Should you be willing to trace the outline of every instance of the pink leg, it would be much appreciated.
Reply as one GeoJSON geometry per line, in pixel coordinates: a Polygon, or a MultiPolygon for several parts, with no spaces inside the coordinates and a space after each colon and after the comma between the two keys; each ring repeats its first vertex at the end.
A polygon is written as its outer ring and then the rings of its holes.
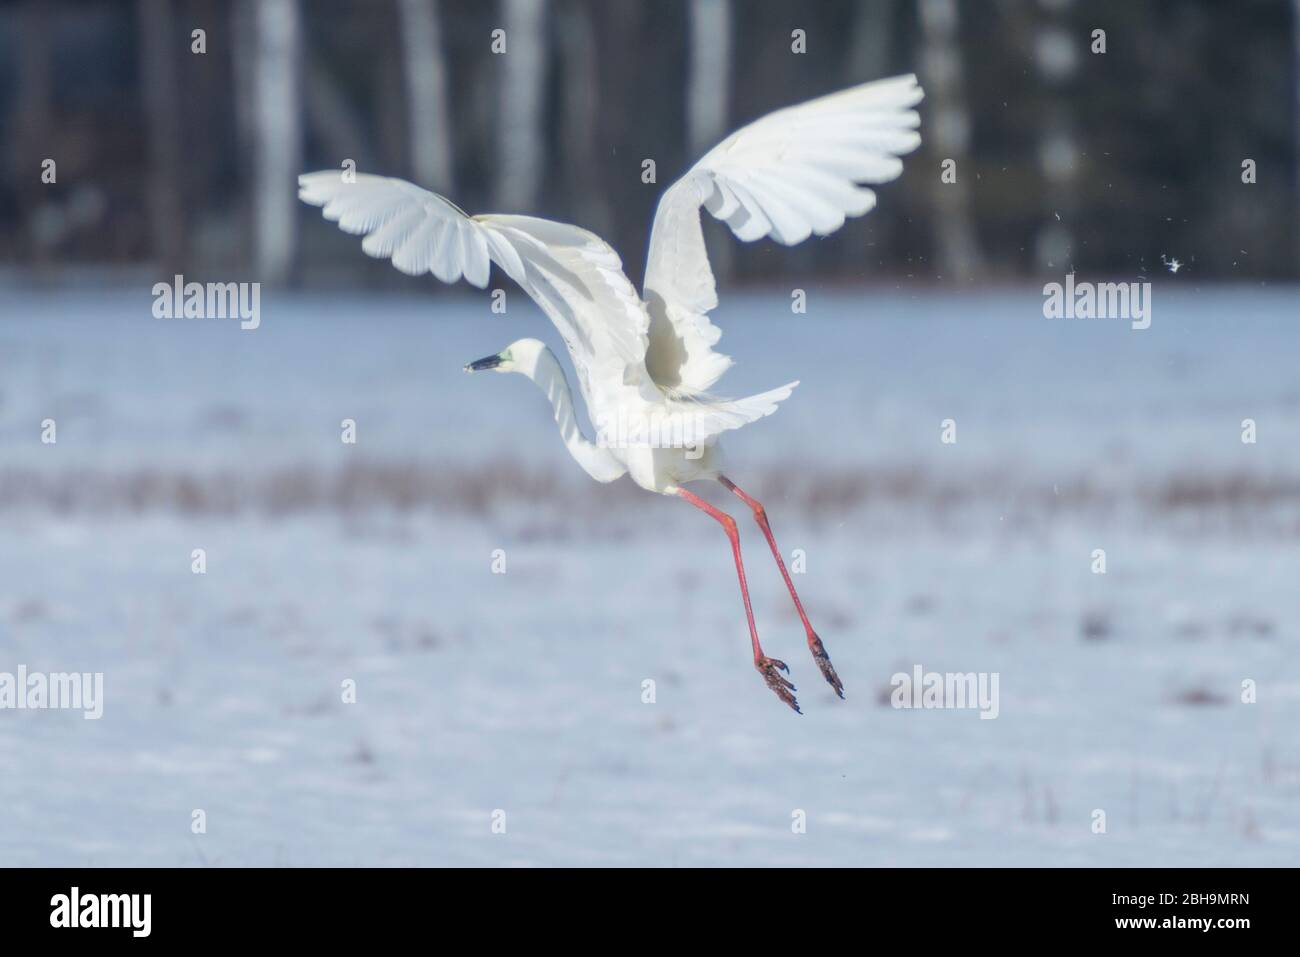
{"type": "Polygon", "coordinates": [[[721,524],[729,539],[731,544],[750,633],[755,666],[771,690],[795,711],[801,713],[796,699],[793,693],[796,689],[791,682],[781,675],[779,671],[789,672],[784,662],[765,656],[761,648],[754,621],[741,554],[737,527],[733,518],[687,490],[678,488],[676,494],[691,504],[708,514],[721,524]]]}
{"type": "Polygon", "coordinates": [[[806,632],[808,646],[824,677],[840,697],[844,697],[842,684],[833,667],[823,644],[812,628],[773,536],[764,508],[761,503],[749,495],[724,476],[719,476],[719,481],[740,498],[751,508],[756,521],[766,538],[806,632]]]}

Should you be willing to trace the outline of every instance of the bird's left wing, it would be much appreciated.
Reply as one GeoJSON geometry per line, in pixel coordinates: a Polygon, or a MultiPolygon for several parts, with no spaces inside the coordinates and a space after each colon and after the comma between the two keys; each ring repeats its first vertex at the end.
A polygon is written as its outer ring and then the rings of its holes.
{"type": "Polygon", "coordinates": [[[675,393],[689,395],[709,388],[731,364],[729,358],[711,349],[721,334],[706,315],[717,305],[715,281],[708,262],[700,220],[701,206],[726,223],[739,240],[750,242],[767,236],[784,245],[798,244],[813,234],[825,236],[841,227],[847,217],[865,215],[875,204],[875,193],[864,185],[896,179],[903,167],[899,156],[913,150],[920,143],[918,114],[912,109],[924,96],[912,74],[873,82],[771,113],[725,138],[662,196],[652,230],[645,280],[645,298],[652,320],[646,366],[657,383],[675,393]]]}
{"type": "Polygon", "coordinates": [[[428,273],[449,284],[462,278],[482,289],[488,284],[491,263],[495,263],[537,303],[559,331],[569,351],[584,390],[641,385],[649,319],[637,291],[623,273],[620,257],[602,239],[578,227],[533,217],[490,214],[471,216],[442,196],[399,179],[363,174],[344,175],[333,170],[300,175],[298,197],[308,204],[323,207],[323,215],[346,232],[365,235],[361,248],[372,257],[390,259],[397,269],[412,276],[428,273]]]}
{"type": "Polygon", "coordinates": [[[722,399],[710,396],[665,397],[646,371],[645,360],[650,320],[643,302],[623,272],[619,256],[602,239],[579,227],[526,216],[489,214],[470,216],[445,198],[401,180],[361,174],[346,182],[337,170],[300,175],[300,199],[323,208],[324,216],[346,232],[364,235],[363,250],[373,257],[391,259],[395,267],[411,276],[429,273],[448,283],[463,278],[482,289],[488,282],[491,263],[496,263],[534,300],[562,334],[593,417],[608,409],[645,417],[665,434],[679,437],[683,445],[701,442],[770,414],[795,384],[741,399],[722,399]]]}

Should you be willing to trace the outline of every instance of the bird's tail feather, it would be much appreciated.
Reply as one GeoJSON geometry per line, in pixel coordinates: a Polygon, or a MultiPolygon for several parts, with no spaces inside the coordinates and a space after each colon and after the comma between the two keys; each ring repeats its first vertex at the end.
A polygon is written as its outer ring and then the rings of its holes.
{"type": "Polygon", "coordinates": [[[697,417],[701,420],[700,430],[710,436],[746,425],[775,412],[778,404],[790,396],[794,388],[799,384],[797,380],[774,389],[746,397],[732,399],[706,394],[697,394],[677,399],[674,403],[677,412],[697,417]]]}

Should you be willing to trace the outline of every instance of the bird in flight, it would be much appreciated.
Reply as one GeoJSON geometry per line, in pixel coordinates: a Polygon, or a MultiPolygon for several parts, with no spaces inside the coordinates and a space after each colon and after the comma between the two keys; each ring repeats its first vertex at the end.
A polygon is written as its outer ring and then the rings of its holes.
{"type": "Polygon", "coordinates": [[[721,332],[708,318],[718,299],[702,233],[701,208],[728,225],[737,238],[748,243],[767,237],[786,246],[835,232],[848,217],[865,215],[877,202],[872,186],[896,179],[902,171],[900,156],[919,146],[917,105],[924,96],[913,75],[868,83],[768,114],[726,137],[662,195],[655,215],[642,293],[625,276],[618,254],[599,237],[579,227],[529,216],[498,214],[468,215],[448,199],[399,179],[332,170],[300,175],[298,196],[348,233],[364,235],[362,250],[410,275],[432,274],[447,284],[462,279],[485,289],[493,263],[520,286],[550,319],[564,341],[597,438],[593,442],[578,427],[570,385],[556,356],[540,341],[527,337],[464,367],[468,372],[520,373],[541,387],[570,456],[597,482],[611,482],[627,474],[645,490],[681,498],[719,522],[730,541],[751,640],[754,665],[772,691],[793,710],[800,710],[785,662],[765,655],[756,631],[735,519],[683,487],[690,482],[715,480],[747,505],[765,537],[805,629],[808,647],[826,681],[842,699],[843,686],[806,614],[780,554],[763,505],[721,473],[719,436],[771,414],[798,382],[736,400],[709,392],[732,362],[714,349],[721,332]]]}

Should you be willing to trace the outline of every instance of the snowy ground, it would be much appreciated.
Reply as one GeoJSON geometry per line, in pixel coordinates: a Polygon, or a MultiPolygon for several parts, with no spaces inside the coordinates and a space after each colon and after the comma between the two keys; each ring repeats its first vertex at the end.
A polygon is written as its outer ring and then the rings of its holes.
{"type": "Polygon", "coordinates": [[[797,585],[847,687],[842,703],[820,681],[763,540],[738,506],[756,613],[768,652],[789,661],[806,714],[785,710],[753,670],[729,552],[717,527],[690,508],[622,484],[596,488],[567,459],[534,387],[517,377],[461,375],[460,366],[525,334],[554,339],[532,311],[493,317],[485,299],[263,296],[261,327],[151,319],[149,295],[0,293],[0,670],[103,671],[107,703],[99,722],[72,712],[0,710],[0,865],[630,864],[1149,865],[1300,864],[1300,394],[1296,289],[1198,289],[1180,276],[1157,285],[1149,331],[1117,321],[1045,321],[1038,289],[956,295],[811,290],[808,315],[790,316],[786,291],[723,296],[721,345],[739,361],[723,384],[733,394],[803,379],[781,413],[729,439],[730,474],[763,495],[782,549],[808,556],[797,585]],[[1000,716],[890,708],[889,677],[913,667],[1000,674],[1000,716]],[[358,421],[358,445],[338,441],[342,418],[358,421]],[[191,549],[207,549],[207,575],[191,574],[191,549]],[[43,418],[58,421],[57,445],[39,442],[43,418]],[[942,419],[957,420],[957,444],[939,443],[942,419]],[[1242,419],[1257,421],[1258,443],[1241,443],[1242,419]],[[1107,550],[1107,574],[1089,570],[1095,548],[1107,550]],[[207,834],[190,833],[193,810],[206,811],[207,834]],[[1257,682],[1258,703],[1240,702],[1244,679],[1257,682]],[[343,680],[356,680],[357,704],[340,701],[343,680]],[[1106,811],[1106,834],[1092,833],[1093,810],[1106,811]],[[492,574],[493,550],[505,551],[506,574],[492,574]],[[506,834],[491,832],[495,809],[505,810],[506,834]]]}

